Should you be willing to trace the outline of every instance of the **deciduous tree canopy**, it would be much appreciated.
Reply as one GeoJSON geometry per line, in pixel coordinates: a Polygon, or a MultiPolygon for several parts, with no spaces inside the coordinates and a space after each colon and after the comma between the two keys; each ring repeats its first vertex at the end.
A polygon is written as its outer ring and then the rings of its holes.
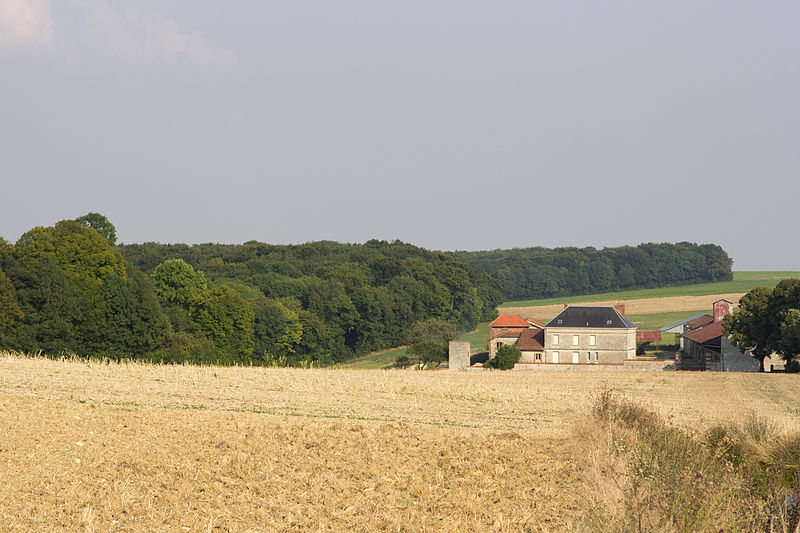
{"type": "Polygon", "coordinates": [[[598,250],[594,248],[562,248],[550,249],[539,247],[532,248],[458,253],[479,270],[489,274],[503,282],[508,300],[531,299],[605,292],[629,289],[732,280],[732,260],[720,246],[708,244],[702,245],[682,242],[677,244],[661,243],[648,243],[633,247],[627,246],[598,250]]]}

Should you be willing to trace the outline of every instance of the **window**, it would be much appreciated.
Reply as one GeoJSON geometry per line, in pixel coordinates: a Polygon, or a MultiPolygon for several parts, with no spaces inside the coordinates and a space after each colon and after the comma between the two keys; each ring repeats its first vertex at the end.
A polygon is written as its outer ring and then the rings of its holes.
{"type": "Polygon", "coordinates": [[[574,345],[578,345],[579,343],[579,335],[573,335],[572,344],[574,345]]]}
{"type": "Polygon", "coordinates": [[[558,345],[559,343],[559,336],[558,334],[554,334],[553,337],[553,343],[554,345],[558,345]]]}
{"type": "Polygon", "coordinates": [[[536,353],[535,356],[535,362],[542,362],[542,354],[538,353],[536,353]]]}
{"type": "Polygon", "coordinates": [[[586,361],[587,363],[591,363],[591,352],[587,352],[587,357],[586,361]]]}
{"type": "Polygon", "coordinates": [[[498,341],[496,345],[496,349],[499,349],[503,344],[502,342],[498,341]]]}
{"type": "Polygon", "coordinates": [[[554,363],[558,363],[559,361],[559,352],[555,351],[557,352],[553,352],[552,357],[552,362],[554,363]]]}
{"type": "Polygon", "coordinates": [[[573,364],[578,364],[579,362],[579,353],[577,352],[573,352],[572,356],[572,360],[573,364]]]}
{"type": "Polygon", "coordinates": [[[599,359],[599,353],[597,352],[595,352],[594,357],[594,362],[597,363],[598,363],[599,359]]]}
{"type": "Polygon", "coordinates": [[[594,335],[590,335],[589,340],[589,344],[592,346],[596,345],[596,336],[594,335]]]}

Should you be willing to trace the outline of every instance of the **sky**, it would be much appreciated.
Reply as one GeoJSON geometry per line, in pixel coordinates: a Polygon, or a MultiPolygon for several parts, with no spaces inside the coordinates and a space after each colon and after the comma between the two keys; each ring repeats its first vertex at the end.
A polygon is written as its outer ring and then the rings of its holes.
{"type": "Polygon", "coordinates": [[[114,222],[120,242],[270,242],[398,240],[437,250],[475,250],[537,246],[611,246],[683,241],[720,244],[734,259],[734,270],[800,270],[800,142],[800,3],[793,1],[519,1],[425,0],[381,1],[147,0],[0,0],[0,236],[13,243],[30,228],[97,211],[114,222]]]}

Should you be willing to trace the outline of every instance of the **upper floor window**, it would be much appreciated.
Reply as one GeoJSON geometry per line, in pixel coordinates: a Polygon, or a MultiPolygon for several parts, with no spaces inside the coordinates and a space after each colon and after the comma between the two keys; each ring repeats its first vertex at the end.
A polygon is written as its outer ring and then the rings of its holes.
{"type": "Polygon", "coordinates": [[[572,344],[574,345],[578,345],[579,343],[579,335],[573,335],[572,344]]]}
{"type": "Polygon", "coordinates": [[[594,335],[590,335],[589,338],[589,344],[592,346],[596,345],[596,336],[594,335]]]}
{"type": "Polygon", "coordinates": [[[559,336],[558,334],[554,334],[553,337],[553,343],[554,345],[558,345],[559,343],[559,336]]]}

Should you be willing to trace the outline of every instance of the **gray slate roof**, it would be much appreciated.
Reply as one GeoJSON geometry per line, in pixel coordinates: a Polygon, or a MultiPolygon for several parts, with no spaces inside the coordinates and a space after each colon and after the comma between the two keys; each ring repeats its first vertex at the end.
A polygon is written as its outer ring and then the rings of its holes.
{"type": "Polygon", "coordinates": [[[636,328],[635,324],[623,316],[613,307],[609,307],[569,306],[560,313],[545,326],[549,328],[556,327],[573,328],[580,327],[603,328],[636,328]]]}
{"type": "Polygon", "coordinates": [[[681,325],[706,315],[705,313],[700,313],[684,319],[670,325],[664,327],[658,330],[663,332],[681,325]]]}

